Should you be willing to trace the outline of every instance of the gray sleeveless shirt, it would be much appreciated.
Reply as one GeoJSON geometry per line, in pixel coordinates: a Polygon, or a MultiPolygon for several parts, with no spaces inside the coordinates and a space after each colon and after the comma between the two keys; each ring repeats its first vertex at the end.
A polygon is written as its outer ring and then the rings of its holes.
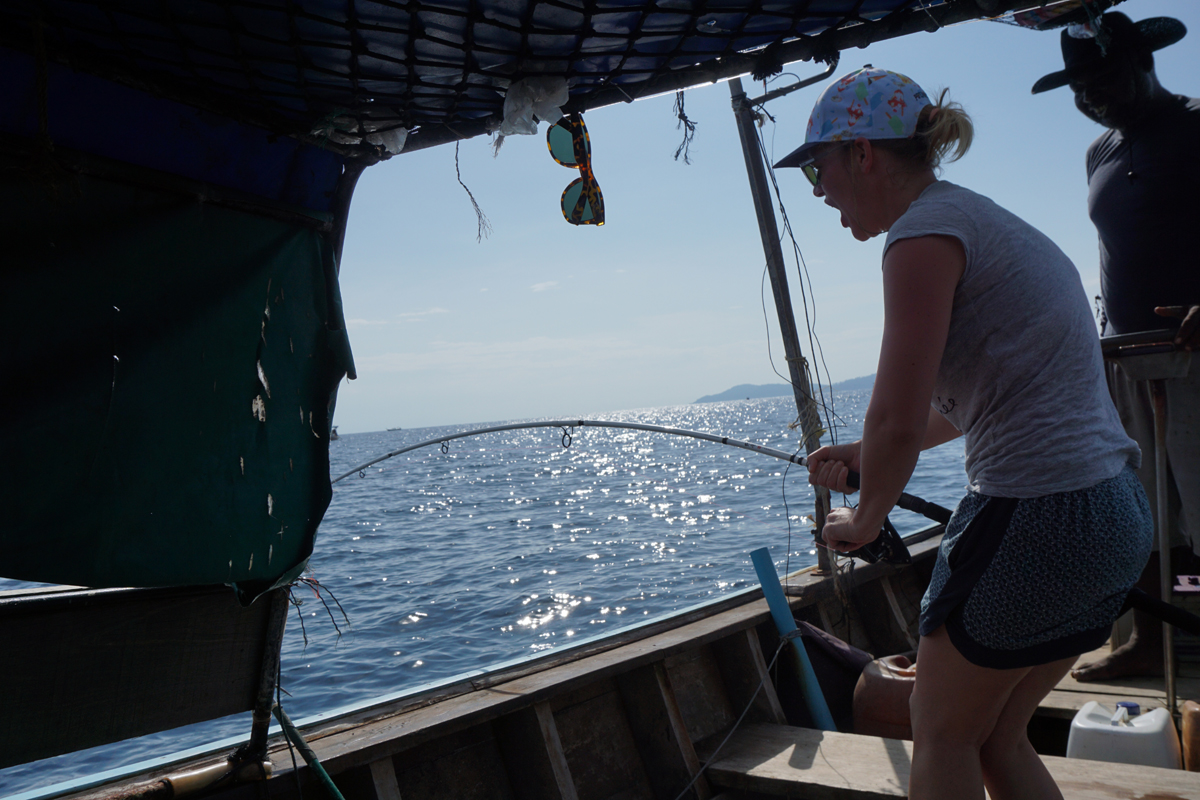
{"type": "Polygon", "coordinates": [[[940,180],[928,187],[889,230],[884,252],[896,241],[929,235],[949,235],[963,244],[966,266],[955,292],[948,338],[936,382],[933,405],[965,435],[966,469],[972,489],[990,496],[1028,498],[1085,488],[1117,475],[1126,463],[1140,464],[1140,449],[1124,432],[1107,390],[1097,332],[1078,272],[1065,254],[1045,235],[984,196],[940,180]]]}

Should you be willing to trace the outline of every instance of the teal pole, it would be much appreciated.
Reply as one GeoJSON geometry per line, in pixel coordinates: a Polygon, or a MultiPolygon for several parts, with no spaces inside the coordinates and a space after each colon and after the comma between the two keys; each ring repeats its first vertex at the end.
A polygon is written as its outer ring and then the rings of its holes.
{"type": "MultiPolygon", "coordinates": [[[[780,637],[786,637],[797,629],[768,550],[761,548],[750,553],[763,592],[780,637]]],[[[836,727],[818,682],[810,660],[799,636],[790,639],[797,657],[797,665],[802,692],[813,720],[820,730],[836,731],[836,727]]]]}

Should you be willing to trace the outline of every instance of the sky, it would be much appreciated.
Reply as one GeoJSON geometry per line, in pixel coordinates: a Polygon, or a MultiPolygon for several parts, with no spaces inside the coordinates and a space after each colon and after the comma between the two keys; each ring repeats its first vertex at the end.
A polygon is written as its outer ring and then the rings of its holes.
{"type": "MultiPolygon", "coordinates": [[[[570,226],[558,208],[561,192],[579,173],[556,164],[546,151],[544,122],[536,136],[509,136],[497,154],[488,136],[460,142],[457,171],[491,224],[491,233],[479,241],[472,202],[457,179],[454,144],[401,154],[364,172],[353,199],[341,265],[341,290],[358,379],[341,383],[334,422],[342,433],[538,418],[583,418],[604,412],[685,404],[740,384],[781,383],[786,372],[758,229],[726,81],[686,91],[685,111],[696,126],[689,165],[673,157],[681,140],[671,94],[587,112],[594,172],[606,200],[605,226],[570,226]]],[[[975,120],[976,139],[965,159],[945,166],[942,177],[990,197],[1050,236],[1076,264],[1089,297],[1100,294],[1095,230],[1086,214],[1085,149],[1104,130],[1078,113],[1067,87],[1034,96],[1029,89],[1040,76],[1063,68],[1058,31],[1041,33],[994,22],[974,22],[845,51],[835,77],[869,64],[907,74],[932,95],[945,87],[975,120]]],[[[876,372],[883,315],[880,263],[884,236],[859,244],[840,225],[837,213],[816,199],[800,170],[778,170],[776,180],[808,272],[809,316],[824,356],[820,375],[834,382],[876,372]]],[[[1155,53],[1158,79],[1172,93],[1200,96],[1200,3],[1193,0],[1131,0],[1119,7],[1135,20],[1164,15],[1180,18],[1191,31],[1181,42],[1155,53]]],[[[828,80],[768,104],[762,135],[775,161],[802,143],[809,112],[828,80]]],[[[810,359],[797,263],[789,257],[788,277],[805,355],[810,359]]],[[[822,72],[825,66],[797,62],[769,88],[822,72]]],[[[764,90],[746,75],[742,82],[752,98],[764,90]]],[[[1195,142],[1180,149],[1194,157],[1195,142]]]]}

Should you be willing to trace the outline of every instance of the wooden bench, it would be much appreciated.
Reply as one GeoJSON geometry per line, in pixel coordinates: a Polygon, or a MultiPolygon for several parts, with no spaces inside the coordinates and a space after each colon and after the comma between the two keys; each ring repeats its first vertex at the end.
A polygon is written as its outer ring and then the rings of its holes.
{"type": "MultiPolygon", "coordinates": [[[[771,795],[830,800],[906,797],[912,749],[911,742],[760,723],[742,726],[717,755],[705,774],[714,787],[771,795]]],[[[1066,800],[1126,800],[1132,797],[1159,797],[1174,800],[1200,800],[1200,773],[1045,756],[1044,760],[1066,800]]]]}

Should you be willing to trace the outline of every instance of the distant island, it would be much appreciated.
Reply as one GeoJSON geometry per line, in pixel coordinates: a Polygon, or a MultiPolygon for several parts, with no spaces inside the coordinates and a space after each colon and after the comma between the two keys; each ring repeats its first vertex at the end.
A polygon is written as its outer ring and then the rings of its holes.
{"type": "MultiPolygon", "coordinates": [[[[792,395],[792,387],[788,384],[777,384],[759,385],[743,384],[735,386],[728,390],[719,394],[705,396],[698,399],[694,403],[703,403],[762,398],[792,395]]],[[[875,373],[867,376],[858,377],[833,384],[831,388],[840,391],[869,389],[873,387],[875,373]]]]}

